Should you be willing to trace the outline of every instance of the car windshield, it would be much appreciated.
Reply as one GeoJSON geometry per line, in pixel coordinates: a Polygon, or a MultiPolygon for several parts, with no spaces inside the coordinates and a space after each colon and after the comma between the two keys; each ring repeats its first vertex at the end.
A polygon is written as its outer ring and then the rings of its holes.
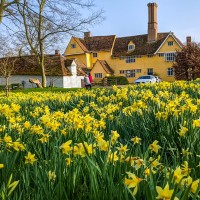
{"type": "Polygon", "coordinates": [[[151,79],[151,77],[149,76],[142,76],[137,79],[151,79]]]}

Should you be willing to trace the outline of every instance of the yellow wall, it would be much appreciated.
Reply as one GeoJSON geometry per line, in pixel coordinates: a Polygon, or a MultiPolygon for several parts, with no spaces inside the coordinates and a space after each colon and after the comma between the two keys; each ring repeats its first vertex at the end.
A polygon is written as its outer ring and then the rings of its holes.
{"type": "Polygon", "coordinates": [[[67,55],[76,54],[81,54],[85,52],[83,50],[76,41],[74,37],[72,37],[66,49],[64,54],[67,56],[67,55]],[[72,44],[76,44],[76,48],[72,48],[71,45],[72,44]]]}
{"type": "Polygon", "coordinates": [[[169,36],[165,43],[163,45],[159,50],[158,53],[161,52],[159,53],[166,52],[175,52],[175,51],[180,49],[180,47],[176,42],[172,36],[169,36]],[[174,43],[174,45],[172,46],[168,46],[168,42],[171,41],[175,42],[174,43]]]}
{"type": "Polygon", "coordinates": [[[91,75],[92,75],[94,81],[98,80],[99,79],[95,78],[95,73],[102,73],[102,78],[103,78],[108,74],[106,72],[100,63],[97,61],[97,63],[96,63],[91,71],[91,75]]]}

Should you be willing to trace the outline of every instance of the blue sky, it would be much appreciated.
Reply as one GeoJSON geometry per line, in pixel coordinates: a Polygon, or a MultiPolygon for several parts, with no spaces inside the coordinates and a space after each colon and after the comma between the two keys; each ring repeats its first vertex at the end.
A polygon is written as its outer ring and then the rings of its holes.
{"type": "Polygon", "coordinates": [[[147,3],[151,2],[156,2],[158,6],[158,32],[166,32],[171,31],[184,43],[186,36],[191,36],[193,41],[200,42],[200,0],[156,0],[152,1],[148,0],[96,0],[97,6],[105,11],[105,15],[106,19],[100,24],[95,26],[90,29],[92,35],[117,35],[117,37],[128,36],[143,34],[147,34],[148,13],[147,3]]]}

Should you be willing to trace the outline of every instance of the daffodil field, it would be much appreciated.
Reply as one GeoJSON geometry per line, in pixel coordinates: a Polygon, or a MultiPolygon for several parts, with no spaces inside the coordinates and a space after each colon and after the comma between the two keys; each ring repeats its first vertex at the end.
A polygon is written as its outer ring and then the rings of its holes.
{"type": "Polygon", "coordinates": [[[7,99],[1,92],[0,101],[0,199],[25,200],[33,199],[40,200],[67,200],[78,199],[96,200],[129,199],[148,200],[161,199],[165,200],[176,199],[184,200],[193,199],[200,199],[200,85],[200,81],[188,82],[179,82],[170,83],[165,82],[157,84],[134,85],[121,88],[114,86],[110,89],[106,88],[100,88],[89,90],[84,89],[66,92],[34,92],[25,94],[21,93],[12,93],[7,99]]]}

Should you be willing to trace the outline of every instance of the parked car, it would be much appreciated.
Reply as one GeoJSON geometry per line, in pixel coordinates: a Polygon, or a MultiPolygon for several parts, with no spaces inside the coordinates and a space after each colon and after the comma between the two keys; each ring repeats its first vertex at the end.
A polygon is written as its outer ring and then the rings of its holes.
{"type": "Polygon", "coordinates": [[[141,76],[133,82],[137,84],[142,83],[156,83],[157,82],[155,76],[151,75],[144,75],[146,76],[141,76]]]}
{"type": "Polygon", "coordinates": [[[161,82],[162,80],[159,76],[155,76],[156,80],[156,82],[161,82]]]}

